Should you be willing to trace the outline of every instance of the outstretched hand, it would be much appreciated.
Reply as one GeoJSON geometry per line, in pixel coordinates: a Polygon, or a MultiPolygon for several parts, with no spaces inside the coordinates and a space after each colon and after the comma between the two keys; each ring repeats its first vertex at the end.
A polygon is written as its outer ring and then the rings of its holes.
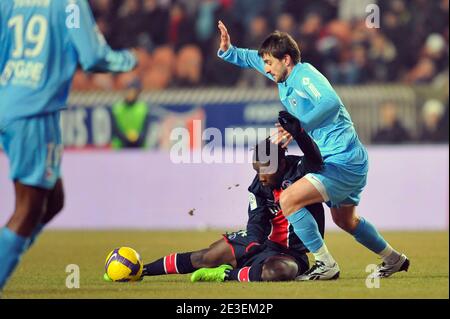
{"type": "Polygon", "coordinates": [[[226,27],[221,20],[218,23],[218,27],[220,31],[220,37],[221,35],[220,42],[220,50],[224,52],[228,50],[231,45],[231,42],[229,34],[226,27]]]}

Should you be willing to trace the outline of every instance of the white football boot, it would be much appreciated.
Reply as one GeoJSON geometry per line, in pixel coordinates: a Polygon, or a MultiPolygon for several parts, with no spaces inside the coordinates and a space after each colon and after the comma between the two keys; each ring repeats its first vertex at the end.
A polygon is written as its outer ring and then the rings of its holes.
{"type": "Polygon", "coordinates": [[[339,278],[340,273],[340,269],[337,263],[332,266],[327,266],[321,261],[317,260],[313,266],[307,271],[303,274],[295,278],[299,281],[316,280],[335,280],[339,278]]]}
{"type": "Polygon", "coordinates": [[[408,271],[410,264],[410,262],[406,255],[402,254],[399,259],[396,263],[391,264],[384,262],[378,265],[376,271],[369,276],[371,278],[385,278],[389,277],[395,273],[397,272],[404,271],[408,271]]]}

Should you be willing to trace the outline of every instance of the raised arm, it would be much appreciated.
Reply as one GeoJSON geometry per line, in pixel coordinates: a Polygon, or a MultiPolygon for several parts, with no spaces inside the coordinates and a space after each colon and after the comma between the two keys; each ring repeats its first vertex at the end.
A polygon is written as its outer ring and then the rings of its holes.
{"type": "Polygon", "coordinates": [[[320,151],[317,145],[314,141],[309,135],[302,127],[300,121],[295,117],[289,113],[285,111],[281,111],[279,114],[279,125],[287,132],[288,132],[297,143],[304,154],[304,157],[307,161],[312,170],[321,170],[323,163],[323,159],[320,151]]]}
{"type": "Polygon", "coordinates": [[[328,124],[334,121],[338,117],[342,102],[339,97],[326,78],[310,64],[305,64],[304,72],[301,72],[296,79],[300,91],[304,93],[313,105],[314,109],[306,111],[304,108],[296,108],[297,116],[300,120],[304,129],[309,131],[328,124]]]}
{"type": "Polygon", "coordinates": [[[244,68],[252,68],[256,70],[264,75],[270,79],[273,80],[272,76],[264,71],[264,62],[262,58],[258,55],[258,50],[253,50],[234,47],[231,43],[230,36],[226,27],[220,20],[218,26],[220,32],[220,36],[221,40],[219,49],[218,56],[222,59],[237,66],[244,68]]]}
{"type": "Polygon", "coordinates": [[[137,63],[136,58],[131,52],[126,50],[120,51],[115,51],[110,48],[98,28],[96,24],[90,8],[86,0],[75,0],[75,4],[78,5],[80,12],[80,24],[79,28],[68,28],[70,40],[78,55],[78,59],[82,67],[85,71],[100,72],[126,72],[132,70],[137,63]]]}

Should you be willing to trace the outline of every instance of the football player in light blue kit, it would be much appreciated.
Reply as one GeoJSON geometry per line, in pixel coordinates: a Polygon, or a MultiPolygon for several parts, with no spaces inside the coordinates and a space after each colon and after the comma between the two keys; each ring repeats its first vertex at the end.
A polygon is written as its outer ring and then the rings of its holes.
{"type": "MultiPolygon", "coordinates": [[[[307,175],[293,184],[281,195],[280,202],[283,213],[293,227],[296,234],[315,257],[316,263],[309,271],[297,278],[299,280],[321,280],[338,279],[340,272],[339,266],[331,255],[322,239],[312,216],[305,206],[315,203],[324,202],[330,207],[333,220],[340,227],[352,235],[360,243],[381,257],[383,261],[371,276],[380,278],[388,277],[397,272],[409,269],[409,261],[407,257],[393,249],[384,239],[370,222],[357,215],[355,209],[359,202],[361,193],[366,183],[368,168],[368,158],[366,150],[359,140],[351,119],[342,102],[326,78],[310,64],[300,62],[300,51],[296,42],[288,34],[277,31],[269,35],[258,50],[241,49],[231,45],[230,37],[224,24],[219,20],[219,28],[221,35],[219,57],[240,67],[255,69],[277,83],[281,102],[291,114],[299,119],[304,130],[308,132],[318,145],[324,159],[324,167],[321,172],[307,175]]],[[[278,126],[278,134],[274,141],[287,147],[293,136],[278,126]]]]}
{"type": "Polygon", "coordinates": [[[60,171],[62,147],[59,123],[60,112],[65,106],[73,76],[79,63],[85,71],[123,72],[132,70],[136,64],[136,57],[129,51],[112,51],[99,32],[88,4],[86,0],[0,0],[0,142],[9,160],[10,168],[10,176],[14,183],[15,193],[15,211],[5,227],[0,229],[0,292],[18,263],[22,254],[28,249],[42,229],[63,207],[64,194],[60,171]]]}

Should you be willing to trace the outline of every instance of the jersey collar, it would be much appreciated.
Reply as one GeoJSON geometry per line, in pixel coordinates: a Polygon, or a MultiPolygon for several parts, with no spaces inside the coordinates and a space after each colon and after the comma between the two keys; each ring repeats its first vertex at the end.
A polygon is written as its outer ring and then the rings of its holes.
{"type": "Polygon", "coordinates": [[[299,62],[294,67],[288,77],[283,83],[284,86],[287,87],[295,87],[295,82],[297,78],[297,75],[300,71],[300,69],[303,63],[299,62]]]}

